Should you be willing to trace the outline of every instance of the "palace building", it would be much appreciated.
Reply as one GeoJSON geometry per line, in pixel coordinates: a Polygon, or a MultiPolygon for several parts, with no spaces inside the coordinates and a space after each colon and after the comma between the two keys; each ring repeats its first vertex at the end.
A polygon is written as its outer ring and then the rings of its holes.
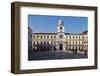
{"type": "Polygon", "coordinates": [[[57,27],[57,31],[54,33],[34,33],[34,29],[32,35],[32,50],[35,51],[68,51],[72,50],[83,51],[87,51],[88,49],[88,37],[87,33],[89,33],[87,31],[77,34],[66,33],[64,30],[65,28],[64,29],[64,24],[62,20],[58,20],[57,27]]]}

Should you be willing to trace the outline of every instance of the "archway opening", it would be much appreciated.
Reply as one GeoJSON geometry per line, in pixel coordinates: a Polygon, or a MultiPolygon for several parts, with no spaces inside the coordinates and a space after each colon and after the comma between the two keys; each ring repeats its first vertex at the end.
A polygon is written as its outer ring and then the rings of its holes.
{"type": "Polygon", "coordinates": [[[63,44],[61,42],[59,45],[59,50],[63,50],[63,44]]]}

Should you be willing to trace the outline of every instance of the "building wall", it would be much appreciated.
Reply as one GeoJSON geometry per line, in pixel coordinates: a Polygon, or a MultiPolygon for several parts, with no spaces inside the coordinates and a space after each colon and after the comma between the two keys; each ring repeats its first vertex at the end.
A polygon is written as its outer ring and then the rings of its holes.
{"type": "Polygon", "coordinates": [[[43,51],[49,50],[47,51],[51,50],[55,50],[54,49],[56,46],[56,35],[54,34],[50,35],[52,34],[33,34],[32,40],[33,38],[32,42],[32,46],[33,50],[45,50],[43,51]]]}
{"type": "MultiPolygon", "coordinates": [[[[33,50],[45,50],[43,51],[48,50],[52,50],[50,51],[54,50],[55,51],[60,49],[57,49],[57,34],[56,33],[54,34],[48,34],[50,33],[46,34],[40,34],[36,33],[38,34],[34,33],[33,32],[32,41],[32,46],[33,50]]],[[[87,34],[75,34],[77,35],[74,34],[72,35],[65,35],[64,39],[65,41],[64,40],[65,46],[66,51],[76,49],[81,51],[89,49],[86,47],[88,46],[88,42],[86,41],[88,41],[87,34]]]]}
{"type": "Polygon", "coordinates": [[[32,30],[28,25],[28,50],[31,51],[32,51],[32,30]]]}

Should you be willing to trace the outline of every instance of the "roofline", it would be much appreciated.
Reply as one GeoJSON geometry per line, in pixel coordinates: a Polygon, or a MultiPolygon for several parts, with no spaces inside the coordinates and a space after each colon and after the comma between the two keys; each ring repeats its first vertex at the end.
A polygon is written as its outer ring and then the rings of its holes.
{"type": "MultiPolygon", "coordinates": [[[[65,33],[65,35],[88,35],[86,34],[75,34],[65,33]]],[[[35,34],[58,34],[56,33],[32,33],[35,34]]]]}

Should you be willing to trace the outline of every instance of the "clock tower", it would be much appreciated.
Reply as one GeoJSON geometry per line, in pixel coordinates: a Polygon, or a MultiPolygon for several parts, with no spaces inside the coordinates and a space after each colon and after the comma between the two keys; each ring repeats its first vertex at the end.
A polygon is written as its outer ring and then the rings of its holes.
{"type": "Polygon", "coordinates": [[[58,20],[57,27],[57,36],[58,40],[63,41],[64,37],[64,24],[62,20],[60,20],[62,19],[58,20]]]}
{"type": "Polygon", "coordinates": [[[60,20],[62,19],[58,20],[57,27],[57,38],[56,36],[57,40],[56,38],[57,42],[57,49],[60,50],[64,51],[65,49],[65,37],[64,28],[64,24],[62,20],[60,20]]]}

